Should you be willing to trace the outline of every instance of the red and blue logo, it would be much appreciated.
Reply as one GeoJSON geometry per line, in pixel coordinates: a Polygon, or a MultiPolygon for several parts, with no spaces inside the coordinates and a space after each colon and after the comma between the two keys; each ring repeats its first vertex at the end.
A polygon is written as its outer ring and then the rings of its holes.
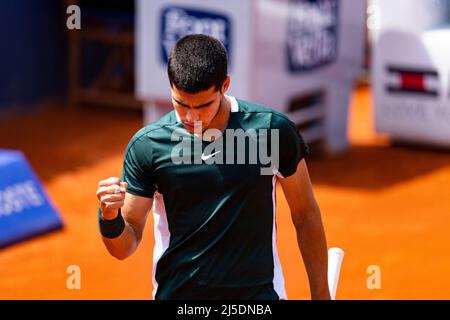
{"type": "Polygon", "coordinates": [[[386,70],[388,75],[387,79],[387,83],[385,87],[387,91],[392,94],[414,94],[422,96],[437,97],[439,93],[439,73],[434,69],[430,68],[426,69],[411,67],[387,66],[386,70]]]}

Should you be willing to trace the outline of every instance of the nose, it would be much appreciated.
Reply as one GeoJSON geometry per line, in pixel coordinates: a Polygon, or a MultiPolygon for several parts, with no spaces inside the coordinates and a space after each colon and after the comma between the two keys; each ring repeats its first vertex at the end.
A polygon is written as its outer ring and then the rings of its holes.
{"type": "Polygon", "coordinates": [[[193,123],[198,120],[199,120],[199,117],[196,111],[192,110],[188,110],[190,111],[187,111],[186,116],[186,120],[191,123],[193,123]]]}

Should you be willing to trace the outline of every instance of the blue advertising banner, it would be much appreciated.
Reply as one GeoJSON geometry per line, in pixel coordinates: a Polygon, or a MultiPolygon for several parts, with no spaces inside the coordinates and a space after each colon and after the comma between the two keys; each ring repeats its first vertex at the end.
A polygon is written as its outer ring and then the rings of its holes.
{"type": "Polygon", "coordinates": [[[288,69],[291,73],[295,73],[305,71],[309,71],[333,62],[337,59],[338,47],[338,0],[290,0],[289,5],[287,36],[287,53],[288,69]]]}
{"type": "Polygon", "coordinates": [[[62,228],[63,224],[59,216],[54,207],[50,202],[41,184],[21,152],[6,150],[0,150],[0,248],[29,238],[43,233],[62,228]]]}
{"type": "Polygon", "coordinates": [[[223,14],[204,10],[193,9],[177,6],[171,6],[161,9],[160,38],[160,46],[161,57],[163,64],[167,64],[170,50],[179,39],[189,34],[204,34],[212,36],[221,41],[227,50],[230,61],[231,49],[231,23],[230,18],[223,14]]]}

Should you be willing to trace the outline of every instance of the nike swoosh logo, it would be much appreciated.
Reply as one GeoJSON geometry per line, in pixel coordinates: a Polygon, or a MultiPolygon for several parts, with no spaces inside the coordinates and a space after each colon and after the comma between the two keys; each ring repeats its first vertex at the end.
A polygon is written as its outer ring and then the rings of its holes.
{"type": "Polygon", "coordinates": [[[201,157],[202,160],[205,161],[209,159],[215,155],[221,152],[221,150],[218,151],[211,154],[207,155],[202,154],[201,157]]]}

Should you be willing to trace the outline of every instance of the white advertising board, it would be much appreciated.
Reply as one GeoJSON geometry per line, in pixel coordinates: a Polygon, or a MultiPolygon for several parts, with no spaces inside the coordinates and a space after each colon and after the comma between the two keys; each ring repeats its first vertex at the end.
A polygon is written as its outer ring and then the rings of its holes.
{"type": "Polygon", "coordinates": [[[166,57],[173,44],[184,35],[192,33],[205,33],[214,36],[223,42],[229,53],[229,70],[232,80],[229,94],[241,98],[264,104],[287,114],[298,126],[307,141],[322,139],[329,152],[343,152],[347,146],[347,127],[348,107],[354,80],[362,65],[365,15],[365,2],[360,0],[249,0],[245,1],[225,0],[139,0],[138,4],[137,39],[137,95],[146,102],[145,122],[153,121],[170,110],[170,89],[167,77],[166,57]]]}

